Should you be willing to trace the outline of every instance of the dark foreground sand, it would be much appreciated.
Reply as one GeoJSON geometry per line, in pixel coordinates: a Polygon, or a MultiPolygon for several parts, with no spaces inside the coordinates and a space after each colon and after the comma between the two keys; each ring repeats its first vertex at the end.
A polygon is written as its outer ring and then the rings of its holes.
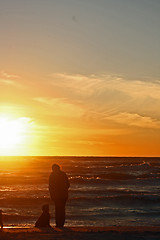
{"type": "Polygon", "coordinates": [[[4,228],[3,231],[0,231],[0,240],[49,240],[53,239],[58,240],[160,240],[160,227],[139,227],[141,226],[135,227],[119,227],[114,226],[112,227],[72,227],[60,229],[58,228],[43,229],[31,228],[4,228]]]}

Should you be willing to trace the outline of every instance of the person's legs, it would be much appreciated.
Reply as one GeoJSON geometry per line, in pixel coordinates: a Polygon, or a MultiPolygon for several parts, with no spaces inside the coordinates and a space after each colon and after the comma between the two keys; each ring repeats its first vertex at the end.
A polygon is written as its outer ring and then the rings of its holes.
{"type": "Polygon", "coordinates": [[[55,201],[55,214],[56,226],[59,227],[63,227],[65,220],[65,208],[66,200],[64,199],[59,199],[55,201]]]}

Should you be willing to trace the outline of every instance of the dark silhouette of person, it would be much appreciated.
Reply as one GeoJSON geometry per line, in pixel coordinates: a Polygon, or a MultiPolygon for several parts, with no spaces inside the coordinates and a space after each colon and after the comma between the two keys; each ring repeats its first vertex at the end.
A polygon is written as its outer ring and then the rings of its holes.
{"type": "Polygon", "coordinates": [[[54,202],[55,206],[55,213],[56,227],[63,227],[65,222],[65,208],[66,202],[68,198],[68,190],[70,186],[70,184],[67,176],[65,172],[61,171],[60,166],[57,164],[53,164],[52,169],[52,173],[50,174],[49,181],[49,190],[51,198],[54,202]]]}
{"type": "Polygon", "coordinates": [[[0,224],[2,230],[3,228],[3,221],[2,214],[2,210],[0,210],[0,224]]]}
{"type": "Polygon", "coordinates": [[[50,224],[50,217],[49,210],[49,206],[50,205],[46,204],[42,206],[42,211],[43,211],[41,215],[38,219],[35,224],[35,227],[41,228],[44,227],[51,227],[50,224]]]}

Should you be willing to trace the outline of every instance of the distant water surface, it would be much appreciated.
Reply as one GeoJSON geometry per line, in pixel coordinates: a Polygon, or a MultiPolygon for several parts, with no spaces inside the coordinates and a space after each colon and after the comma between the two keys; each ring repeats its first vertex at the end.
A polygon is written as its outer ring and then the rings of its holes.
{"type": "Polygon", "coordinates": [[[46,203],[50,203],[50,212],[52,217],[50,225],[54,225],[54,207],[49,195],[48,188],[48,180],[52,164],[56,163],[60,164],[69,177],[71,185],[69,193],[69,198],[66,209],[66,226],[98,226],[121,225],[133,225],[131,226],[142,225],[155,226],[160,225],[160,158],[101,157],[0,157],[0,207],[3,211],[5,225],[12,226],[16,225],[23,226],[33,226],[35,222],[41,213],[41,206],[46,203]]]}

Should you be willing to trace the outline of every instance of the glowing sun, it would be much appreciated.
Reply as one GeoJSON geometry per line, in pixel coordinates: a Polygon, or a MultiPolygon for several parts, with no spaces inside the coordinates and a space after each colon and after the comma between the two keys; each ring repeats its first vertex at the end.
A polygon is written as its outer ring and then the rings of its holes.
{"type": "Polygon", "coordinates": [[[23,141],[25,137],[25,133],[27,132],[28,126],[28,119],[26,118],[8,119],[9,118],[0,117],[0,148],[3,149],[1,148],[9,149],[15,147],[15,146],[23,141]]]}

